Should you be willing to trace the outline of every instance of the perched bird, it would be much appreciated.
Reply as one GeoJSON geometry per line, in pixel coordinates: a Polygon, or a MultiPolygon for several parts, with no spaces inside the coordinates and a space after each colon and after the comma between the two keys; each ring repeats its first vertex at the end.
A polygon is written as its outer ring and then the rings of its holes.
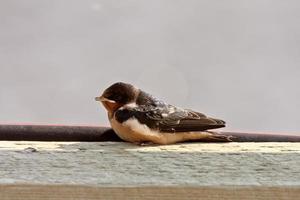
{"type": "Polygon", "coordinates": [[[118,136],[122,139],[129,142],[138,143],[172,144],[174,143],[193,140],[212,141],[230,141],[230,137],[212,132],[206,130],[225,127],[225,123],[223,120],[211,118],[201,113],[190,110],[177,107],[166,103],[139,89],[130,84],[121,82],[117,82],[106,89],[100,97],[96,97],[95,100],[102,103],[108,112],[108,116],[111,126],[118,136]]]}

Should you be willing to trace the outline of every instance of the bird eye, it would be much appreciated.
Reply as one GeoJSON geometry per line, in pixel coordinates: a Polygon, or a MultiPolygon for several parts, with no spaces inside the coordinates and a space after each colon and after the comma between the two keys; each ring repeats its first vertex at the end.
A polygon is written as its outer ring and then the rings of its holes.
{"type": "Polygon", "coordinates": [[[121,100],[121,96],[119,95],[115,95],[114,99],[117,101],[120,101],[121,100]]]}
{"type": "Polygon", "coordinates": [[[120,101],[121,100],[121,96],[118,94],[111,94],[108,96],[108,100],[109,99],[116,101],[120,101]]]}

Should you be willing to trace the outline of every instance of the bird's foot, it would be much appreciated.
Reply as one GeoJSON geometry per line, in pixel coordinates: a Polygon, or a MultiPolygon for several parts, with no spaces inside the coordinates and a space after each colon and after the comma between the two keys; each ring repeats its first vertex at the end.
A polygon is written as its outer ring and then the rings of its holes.
{"type": "Polygon", "coordinates": [[[134,144],[141,146],[151,146],[156,145],[154,143],[150,142],[134,142],[134,144]]]}

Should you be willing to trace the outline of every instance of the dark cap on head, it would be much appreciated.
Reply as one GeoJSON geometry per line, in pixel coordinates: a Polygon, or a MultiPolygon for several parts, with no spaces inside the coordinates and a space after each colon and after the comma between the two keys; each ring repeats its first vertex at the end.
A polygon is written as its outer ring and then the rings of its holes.
{"type": "Polygon", "coordinates": [[[136,99],[138,91],[139,90],[132,85],[127,83],[120,82],[116,82],[118,83],[115,83],[109,87],[103,92],[102,97],[106,98],[106,99],[114,101],[117,103],[121,104],[125,104],[133,101],[136,99]]]}

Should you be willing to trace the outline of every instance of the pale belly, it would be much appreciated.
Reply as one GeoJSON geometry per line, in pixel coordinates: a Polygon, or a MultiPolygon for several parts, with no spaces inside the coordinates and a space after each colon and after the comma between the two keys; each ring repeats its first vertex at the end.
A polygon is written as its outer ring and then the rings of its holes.
{"type": "Polygon", "coordinates": [[[111,119],[110,122],[113,129],[120,138],[126,141],[131,142],[139,143],[140,142],[147,142],[152,140],[160,136],[161,135],[160,133],[148,130],[147,129],[146,127],[141,126],[135,122],[130,122],[130,121],[126,123],[126,122],[121,124],[114,119],[111,119]]]}
{"type": "Polygon", "coordinates": [[[117,122],[115,119],[110,119],[110,122],[113,129],[120,138],[126,141],[136,143],[151,142],[157,144],[172,144],[178,142],[186,141],[191,140],[199,140],[208,138],[212,136],[211,133],[207,132],[191,132],[169,133],[161,133],[157,131],[153,130],[151,130],[145,125],[141,124],[135,119],[131,119],[126,122],[122,123],[117,122]]]}

